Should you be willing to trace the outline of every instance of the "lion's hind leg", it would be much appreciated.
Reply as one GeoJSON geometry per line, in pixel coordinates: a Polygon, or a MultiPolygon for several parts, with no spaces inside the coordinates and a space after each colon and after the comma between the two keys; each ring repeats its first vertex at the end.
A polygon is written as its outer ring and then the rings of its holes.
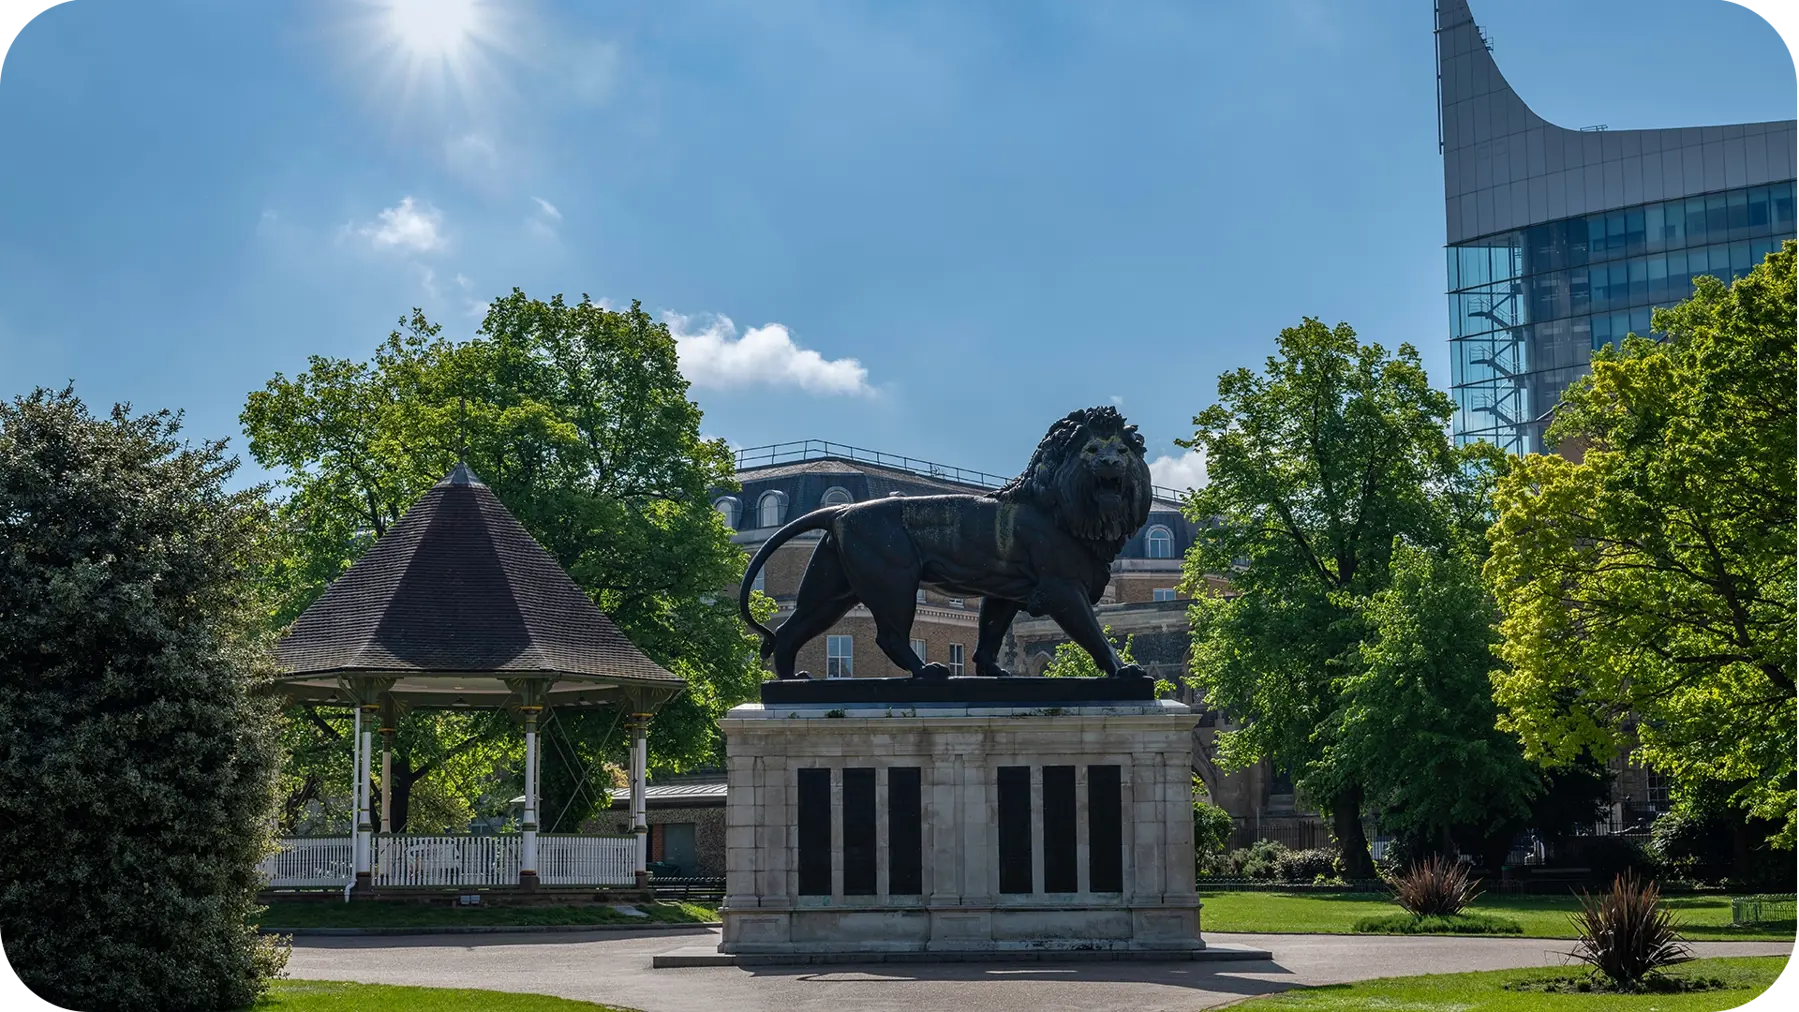
{"type": "Polygon", "coordinates": [[[815,550],[798,590],[793,614],[775,630],[773,653],[775,674],[782,679],[810,677],[807,672],[795,672],[798,652],[804,645],[830,629],[857,603],[857,598],[845,574],[834,540],[828,535],[815,550]]]}

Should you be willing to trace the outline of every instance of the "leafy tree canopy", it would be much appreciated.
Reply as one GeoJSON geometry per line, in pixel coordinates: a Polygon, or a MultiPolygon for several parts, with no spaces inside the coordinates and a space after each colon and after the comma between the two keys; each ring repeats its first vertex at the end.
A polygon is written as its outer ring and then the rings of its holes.
{"type": "Polygon", "coordinates": [[[1355,721],[1341,713],[1346,692],[1368,671],[1363,645],[1380,635],[1369,604],[1389,583],[1396,540],[1439,554],[1473,551],[1486,521],[1495,451],[1488,447],[1453,450],[1443,430],[1453,408],[1447,396],[1432,388],[1413,347],[1404,344],[1393,354],[1377,344],[1362,344],[1346,323],[1332,328],[1310,318],[1283,331],[1263,373],[1240,369],[1220,376],[1218,401],[1195,418],[1196,436],[1180,444],[1206,452],[1209,481],[1187,501],[1189,516],[1207,528],[1186,557],[1186,585],[1199,591],[1207,574],[1229,573],[1233,593],[1222,597],[1196,593],[1192,613],[1194,677],[1209,705],[1231,712],[1244,726],[1218,735],[1223,765],[1240,767],[1265,759],[1290,772],[1301,794],[1331,814],[1349,878],[1373,874],[1361,826],[1367,784],[1332,734],[1355,721]]]}
{"type": "MultiPolygon", "coordinates": [[[[540,301],[517,290],[493,302],[475,338],[452,343],[416,309],[367,362],[313,357],[306,372],[292,378],[279,375],[250,396],[242,417],[256,460],[287,475],[288,498],[281,504],[283,551],[266,575],[279,600],[270,617],[278,625],[292,619],[461,457],[643,652],[688,681],[689,691],[661,711],[651,733],[654,762],[678,768],[716,761],[720,744],[715,718],[752,694],[761,677],[756,650],[720,590],[740,580],[745,559],[709,503],[708,491],[734,487],[734,461],[724,442],[700,437],[700,409],[688,399],[671,334],[637,305],[616,312],[591,302],[540,301]]],[[[551,794],[560,783],[572,790],[584,770],[607,758],[621,758],[622,734],[611,721],[568,721],[579,733],[545,751],[545,810],[563,807],[551,794]]],[[[442,740],[397,755],[414,772],[456,745],[442,740]]]]}
{"type": "Polygon", "coordinates": [[[34,992],[62,1007],[231,1010],[250,1005],[285,961],[285,951],[257,935],[253,922],[274,797],[278,714],[254,689],[271,674],[266,635],[261,635],[249,572],[266,511],[260,488],[230,493],[224,485],[237,464],[217,441],[195,446],[177,441],[178,419],[166,412],[134,416],[123,406],[97,419],[71,391],[40,390],[0,405],[0,720],[0,925],[10,963],[34,992]]]}
{"type": "Polygon", "coordinates": [[[1528,753],[1549,762],[1567,762],[1584,751],[1606,757],[1634,744],[1643,762],[1682,781],[1735,782],[1737,803],[1751,815],[1783,824],[1781,844],[1793,846],[1795,790],[1795,249],[1791,241],[1731,287],[1701,276],[1692,299],[1653,317],[1666,341],[1629,337],[1620,349],[1595,352],[1592,373],[1567,390],[1549,433],[1567,456],[1528,455],[1501,483],[1486,578],[1500,605],[1505,669],[1493,676],[1504,727],[1520,736],[1528,753]]]}
{"type": "Polygon", "coordinates": [[[1370,597],[1363,612],[1371,630],[1353,674],[1343,679],[1339,704],[1326,727],[1323,770],[1361,783],[1384,828],[1403,836],[1440,836],[1457,827],[1480,834],[1500,829],[1529,813],[1531,797],[1541,789],[1540,773],[1527,763],[1516,740],[1497,729],[1490,684],[1495,613],[1476,568],[1458,555],[1434,553],[1402,543],[1391,558],[1390,584],[1370,597]]]}

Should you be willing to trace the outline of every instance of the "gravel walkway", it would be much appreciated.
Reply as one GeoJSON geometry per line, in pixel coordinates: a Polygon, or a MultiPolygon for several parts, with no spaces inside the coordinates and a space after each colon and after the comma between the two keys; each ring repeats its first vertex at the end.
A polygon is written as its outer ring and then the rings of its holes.
{"type": "MultiPolygon", "coordinates": [[[[1271,950],[1274,962],[885,965],[881,966],[651,969],[652,955],[717,938],[716,930],[703,931],[296,939],[289,970],[291,977],[545,993],[657,1012],[847,1012],[854,1009],[905,1012],[1043,1012],[1047,1010],[1198,1009],[1305,984],[1334,983],[1385,976],[1562,964],[1568,941],[1515,938],[1206,934],[1208,941],[1237,943],[1271,950]]],[[[1791,954],[1791,942],[1703,942],[1692,945],[1697,956],[1791,954]]]]}

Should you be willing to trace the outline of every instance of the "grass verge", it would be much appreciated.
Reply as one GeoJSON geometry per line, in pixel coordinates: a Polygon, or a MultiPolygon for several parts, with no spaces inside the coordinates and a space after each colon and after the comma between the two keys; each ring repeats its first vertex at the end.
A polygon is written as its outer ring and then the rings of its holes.
{"type": "Polygon", "coordinates": [[[383,1012],[632,1012],[626,1009],[551,996],[477,990],[397,986],[310,980],[277,980],[266,997],[253,1007],[254,1012],[366,1012],[379,1009],[383,1012]]]}
{"type": "Polygon", "coordinates": [[[275,901],[259,920],[265,930],[278,931],[305,928],[387,928],[410,927],[686,924],[716,921],[719,917],[714,907],[682,902],[661,902],[636,905],[645,917],[634,917],[604,904],[574,906],[462,907],[445,903],[429,904],[374,902],[335,902],[275,901]]]}
{"type": "MultiPolygon", "coordinates": [[[[1358,933],[1357,921],[1394,914],[1399,909],[1387,897],[1374,893],[1288,893],[1217,891],[1202,893],[1202,930],[1209,932],[1278,933],[1358,933]]],[[[1721,894],[1664,896],[1679,922],[1682,935],[1689,940],[1794,940],[1795,922],[1731,927],[1731,899],[1721,894]]],[[[1574,938],[1569,918],[1579,907],[1575,895],[1481,895],[1464,913],[1508,919],[1519,924],[1525,937],[1574,938]]]]}
{"type": "Polygon", "coordinates": [[[1561,984],[1571,974],[1567,967],[1553,967],[1377,979],[1355,983],[1299,989],[1235,1004],[1234,1012],[1345,1012],[1372,1009],[1403,1009],[1421,1012],[1599,1012],[1708,1012],[1737,1007],[1769,988],[1785,966],[1787,957],[1735,957],[1695,960],[1674,968],[1666,975],[1678,981],[1703,982],[1706,989],[1676,993],[1628,994],[1566,991],[1561,984]]]}
{"type": "Polygon", "coordinates": [[[1379,934],[1499,934],[1520,935],[1524,929],[1516,920],[1485,915],[1464,914],[1416,917],[1403,911],[1397,913],[1359,918],[1353,927],[1356,933],[1379,934]]]}

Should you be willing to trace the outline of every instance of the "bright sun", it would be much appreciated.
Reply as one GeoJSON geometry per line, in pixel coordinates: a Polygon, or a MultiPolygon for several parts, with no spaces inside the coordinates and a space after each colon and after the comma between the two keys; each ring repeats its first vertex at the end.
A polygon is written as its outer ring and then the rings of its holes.
{"type": "Polygon", "coordinates": [[[440,59],[449,62],[456,61],[467,44],[483,31],[485,18],[480,0],[386,0],[385,26],[394,41],[416,60],[440,59]]]}
{"type": "Polygon", "coordinates": [[[353,61],[369,74],[370,96],[387,107],[401,121],[413,120],[421,114],[430,119],[479,115],[480,107],[505,90],[505,80],[495,60],[516,58],[519,21],[515,0],[341,0],[352,13],[342,24],[353,61]]]}

